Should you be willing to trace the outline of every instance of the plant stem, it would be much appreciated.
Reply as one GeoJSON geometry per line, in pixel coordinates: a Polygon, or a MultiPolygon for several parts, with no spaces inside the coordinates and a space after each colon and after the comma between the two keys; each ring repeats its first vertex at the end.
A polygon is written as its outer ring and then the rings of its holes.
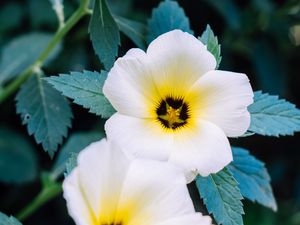
{"type": "Polygon", "coordinates": [[[8,85],[1,90],[0,97],[0,104],[4,101],[12,94],[33,74],[36,69],[41,67],[51,52],[54,48],[61,40],[78,22],[83,16],[89,14],[88,3],[90,2],[87,0],[82,0],[80,5],[79,7],[66,22],[64,25],[60,26],[45,49],[43,51],[34,63],[26,68],[19,76],[8,85]]]}
{"type": "Polygon", "coordinates": [[[44,204],[50,200],[54,198],[59,195],[62,191],[62,189],[61,184],[55,183],[52,184],[52,185],[44,187],[40,193],[33,199],[31,203],[22,210],[16,215],[16,218],[21,221],[25,220],[27,217],[31,215],[39,208],[44,204]]]}

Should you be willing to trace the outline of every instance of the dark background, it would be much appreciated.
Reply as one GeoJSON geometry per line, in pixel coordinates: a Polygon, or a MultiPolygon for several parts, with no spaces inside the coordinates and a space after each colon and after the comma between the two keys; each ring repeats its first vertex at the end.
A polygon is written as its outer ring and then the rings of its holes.
{"type": "MultiPolygon", "coordinates": [[[[271,94],[275,94],[292,102],[300,108],[300,0],[294,0],[250,0],[246,1],[222,0],[196,0],[192,1],[180,0],[179,4],[184,8],[186,15],[190,18],[191,28],[195,31],[195,35],[201,35],[207,24],[211,25],[222,46],[222,60],[220,69],[246,73],[249,77],[254,90],[262,90],[271,94]]],[[[232,144],[248,148],[253,155],[265,162],[271,176],[275,196],[278,202],[279,210],[275,213],[259,205],[244,200],[246,214],[244,218],[246,225],[256,224],[265,225],[300,225],[300,133],[292,137],[273,138],[255,135],[250,137],[231,140],[232,144]]],[[[0,7],[0,49],[13,38],[19,35],[35,31],[43,31],[54,32],[57,25],[57,20],[48,0],[1,0],[0,7]]],[[[71,71],[92,70],[100,70],[101,66],[92,48],[87,31],[89,17],[86,17],[66,36],[63,43],[64,47],[59,55],[45,70],[47,75],[54,75],[71,71]]],[[[40,180],[23,185],[14,185],[0,184],[0,211],[10,214],[14,214],[24,207],[40,190],[40,180]]],[[[157,6],[160,1],[132,0],[108,0],[111,9],[115,14],[130,18],[145,23],[150,16],[152,8],[157,6]]],[[[64,199],[60,196],[40,209],[23,224],[73,224],[72,220],[68,218],[64,199]]],[[[0,125],[5,125],[26,136],[27,132],[20,119],[15,113],[14,96],[1,105],[0,116],[0,125]]],[[[80,130],[89,130],[99,124],[98,129],[103,129],[103,121],[76,105],[72,105],[74,115],[73,126],[69,133],[80,130]]],[[[27,138],[36,148],[41,172],[51,168],[52,162],[40,146],[36,146],[32,137],[27,138]]],[[[118,55],[122,55],[130,48],[135,46],[127,37],[121,35],[122,45],[118,55]]],[[[77,7],[78,1],[65,1],[65,10],[66,18],[77,7]]]]}

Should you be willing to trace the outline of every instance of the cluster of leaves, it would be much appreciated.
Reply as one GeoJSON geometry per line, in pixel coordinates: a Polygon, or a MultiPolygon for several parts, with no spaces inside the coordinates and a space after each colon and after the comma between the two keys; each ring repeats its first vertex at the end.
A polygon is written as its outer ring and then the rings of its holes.
{"type": "MultiPolygon", "coordinates": [[[[120,30],[138,46],[143,49],[154,39],[161,34],[174,29],[179,29],[194,34],[189,22],[182,8],[174,1],[166,0],[153,10],[151,17],[146,25],[112,14],[105,0],[95,0],[89,27],[90,38],[94,48],[104,68],[100,73],[95,71],[72,72],[55,76],[44,77],[40,70],[36,70],[34,75],[23,84],[16,97],[16,108],[21,117],[22,123],[27,126],[28,134],[33,135],[37,144],[42,144],[43,149],[52,157],[67,136],[68,130],[71,126],[72,112],[70,105],[66,97],[90,112],[105,119],[110,117],[115,111],[103,94],[102,89],[107,73],[112,66],[117,56],[120,43],[120,30]]],[[[217,224],[230,225],[243,225],[243,206],[242,202],[243,198],[259,203],[276,211],[277,207],[270,184],[270,178],[264,164],[253,156],[244,148],[232,147],[234,158],[233,162],[220,172],[206,177],[197,176],[196,183],[199,193],[210,214],[212,214],[217,224]]],[[[251,115],[251,124],[248,134],[256,134],[270,136],[291,135],[295,132],[300,131],[300,111],[292,104],[275,96],[264,94],[259,91],[255,92],[254,103],[248,108],[251,115]]],[[[0,181],[16,183],[27,182],[35,179],[37,162],[30,145],[18,134],[11,135],[8,131],[0,128],[0,181]],[[17,140],[10,140],[10,136],[17,137],[20,145],[13,145],[17,140]]],[[[0,66],[0,87],[10,80],[14,78],[25,68],[33,63],[40,53],[41,49],[49,40],[49,34],[39,34],[16,38],[3,51],[2,62],[0,66]],[[36,42],[35,48],[31,48],[29,43],[36,42]]],[[[105,136],[105,133],[92,132],[76,133],[70,136],[59,152],[50,174],[54,180],[62,175],[64,171],[68,174],[74,166],[78,152],[90,143],[105,136]]],[[[216,58],[218,68],[221,61],[220,45],[209,24],[199,39],[216,58]]],[[[0,214],[0,220],[7,224],[20,224],[16,219],[0,214]]],[[[48,60],[56,56],[60,49],[60,45],[52,53],[48,60]]]]}

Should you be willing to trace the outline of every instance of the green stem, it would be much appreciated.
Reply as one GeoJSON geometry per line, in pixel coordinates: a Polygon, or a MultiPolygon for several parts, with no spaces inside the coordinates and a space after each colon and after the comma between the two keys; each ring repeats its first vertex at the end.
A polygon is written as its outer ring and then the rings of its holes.
{"type": "Polygon", "coordinates": [[[62,189],[61,184],[54,183],[50,186],[46,187],[45,186],[42,190],[32,201],[32,202],[17,214],[16,217],[18,220],[22,221],[24,220],[31,215],[39,208],[44,204],[50,200],[54,198],[59,195],[62,191],[62,189]]]}
{"type": "Polygon", "coordinates": [[[77,23],[83,16],[89,14],[88,3],[90,2],[87,0],[82,0],[80,5],[79,7],[66,22],[65,24],[58,29],[47,46],[40,55],[34,63],[28,67],[14,80],[7,86],[1,90],[0,97],[0,104],[4,101],[20,87],[34,72],[36,68],[40,68],[51,52],[54,48],[61,40],[77,23]]]}

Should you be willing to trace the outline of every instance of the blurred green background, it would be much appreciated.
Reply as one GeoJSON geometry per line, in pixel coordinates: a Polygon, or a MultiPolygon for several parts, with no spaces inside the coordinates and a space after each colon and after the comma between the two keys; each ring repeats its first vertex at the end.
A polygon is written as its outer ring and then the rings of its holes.
{"type": "MultiPolygon", "coordinates": [[[[244,1],[232,0],[196,0],[192,1],[178,0],[190,19],[191,27],[197,36],[201,35],[207,24],[211,25],[221,44],[222,58],[220,69],[246,73],[249,77],[254,90],[262,90],[271,94],[277,94],[300,107],[300,0],[248,0],[244,1]]],[[[248,148],[253,155],[265,162],[272,178],[272,184],[279,208],[277,213],[250,202],[244,201],[246,214],[244,220],[246,225],[258,224],[263,225],[300,225],[300,133],[292,137],[271,138],[254,135],[250,137],[231,140],[232,144],[248,148]]],[[[55,32],[57,25],[57,20],[49,0],[1,0],[0,7],[0,50],[14,38],[20,35],[36,31],[55,32]]],[[[46,75],[54,75],[71,71],[92,70],[100,70],[101,66],[94,52],[90,42],[87,30],[89,18],[85,17],[64,39],[62,51],[45,69],[46,75]]],[[[38,192],[40,188],[40,183],[38,179],[30,184],[18,185],[0,184],[0,211],[13,215],[28,203],[38,192]]],[[[21,125],[21,119],[15,114],[14,97],[10,97],[1,107],[0,116],[0,125],[9,127],[27,138],[29,142],[36,147],[36,152],[39,162],[39,171],[45,171],[51,167],[52,162],[47,154],[42,150],[40,146],[36,146],[32,137],[28,137],[26,127],[21,125]]],[[[158,6],[159,0],[107,0],[114,14],[119,15],[145,23],[151,15],[152,8],[158,6]]],[[[64,199],[60,196],[37,211],[34,215],[24,222],[24,224],[74,224],[67,214],[64,199]]],[[[103,121],[76,105],[72,105],[74,114],[73,127],[70,132],[91,130],[92,128],[103,129],[103,121]]],[[[119,51],[120,56],[135,45],[127,37],[121,36],[122,45],[119,51]]],[[[77,6],[79,1],[73,0],[64,0],[66,18],[77,6]]]]}

